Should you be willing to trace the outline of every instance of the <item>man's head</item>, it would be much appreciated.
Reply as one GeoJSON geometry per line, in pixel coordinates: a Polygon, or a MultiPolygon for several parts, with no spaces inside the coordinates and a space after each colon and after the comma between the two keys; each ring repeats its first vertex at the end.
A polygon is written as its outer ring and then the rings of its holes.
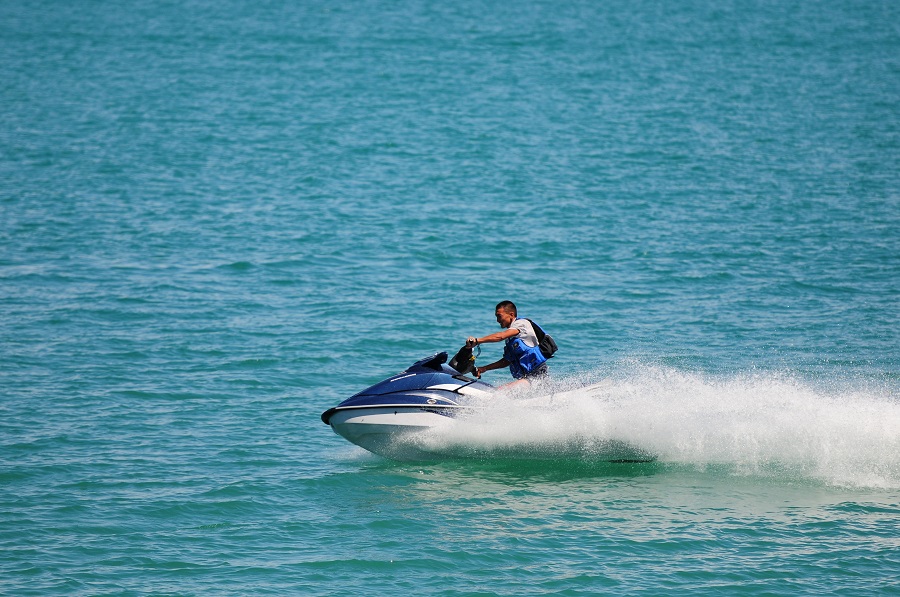
{"type": "Polygon", "coordinates": [[[495,313],[496,319],[502,328],[509,328],[515,320],[517,316],[517,310],[515,304],[510,301],[503,301],[498,303],[495,309],[495,313]]]}

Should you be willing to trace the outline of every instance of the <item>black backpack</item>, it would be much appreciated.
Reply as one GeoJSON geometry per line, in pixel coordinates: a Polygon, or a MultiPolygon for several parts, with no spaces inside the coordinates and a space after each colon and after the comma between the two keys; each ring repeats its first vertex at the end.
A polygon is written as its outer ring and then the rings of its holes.
{"type": "Polygon", "coordinates": [[[532,320],[525,318],[532,326],[535,332],[542,355],[547,359],[551,359],[558,349],[557,345],[552,337],[544,332],[542,328],[532,320]]]}

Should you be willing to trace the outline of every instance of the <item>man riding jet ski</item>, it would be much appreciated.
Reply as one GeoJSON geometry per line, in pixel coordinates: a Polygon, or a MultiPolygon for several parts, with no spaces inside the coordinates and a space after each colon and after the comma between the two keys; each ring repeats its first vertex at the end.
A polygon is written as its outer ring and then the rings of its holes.
{"type": "MultiPolygon", "coordinates": [[[[321,419],[347,440],[376,454],[396,460],[426,460],[448,456],[447,445],[432,441],[443,431],[470,432],[482,425],[496,425],[483,415],[490,402],[483,399],[497,396],[497,392],[545,378],[548,374],[547,360],[557,351],[556,343],[532,320],[518,317],[516,306],[509,300],[496,305],[495,315],[503,331],[480,337],[469,337],[464,347],[447,363],[448,353],[442,352],[417,362],[407,369],[358,393],[322,414],[321,419]],[[476,367],[473,350],[481,351],[480,344],[506,342],[502,359],[483,367],[476,367]],[[497,388],[480,380],[482,373],[508,366],[516,381],[497,388]]],[[[621,441],[599,438],[602,450],[601,461],[647,461],[647,454],[621,441]]],[[[530,399],[546,405],[547,399],[559,402],[591,396],[598,388],[581,388],[573,393],[558,393],[530,399]]],[[[522,442],[503,449],[503,456],[534,456],[518,448],[537,438],[522,437],[522,442]]],[[[518,403],[529,413],[540,413],[540,406],[518,403]]],[[[496,449],[489,448],[478,454],[499,454],[496,449]]],[[[575,441],[574,451],[581,454],[583,446],[575,441]]],[[[559,446],[551,446],[551,452],[557,456],[559,446]]],[[[590,438],[591,446],[597,445],[596,438],[590,438]]],[[[470,456],[473,450],[464,450],[470,456]]]]}
{"type": "Polygon", "coordinates": [[[558,437],[542,438],[526,431],[517,437],[517,429],[523,417],[532,420],[545,414],[558,417],[570,405],[586,400],[603,399],[605,384],[601,383],[570,391],[538,396],[510,394],[468,375],[476,367],[471,348],[463,347],[448,364],[446,351],[421,360],[405,370],[360,392],[322,414],[322,421],[347,440],[377,455],[400,461],[418,461],[451,458],[501,458],[552,459],[569,456],[605,462],[646,462],[654,459],[653,455],[623,440],[611,437],[582,437],[564,430],[561,444],[558,437]],[[476,443],[470,442],[471,437],[480,437],[476,443]]]}

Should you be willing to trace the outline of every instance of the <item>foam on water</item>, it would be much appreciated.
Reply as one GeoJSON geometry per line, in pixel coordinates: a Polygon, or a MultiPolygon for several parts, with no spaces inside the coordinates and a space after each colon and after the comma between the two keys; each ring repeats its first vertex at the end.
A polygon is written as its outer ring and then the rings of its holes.
{"type": "Polygon", "coordinates": [[[463,452],[467,455],[583,458],[588,459],[630,459],[652,454],[663,465],[684,465],[705,470],[723,470],[733,474],[815,481],[837,486],[883,488],[900,488],[900,401],[892,390],[836,382],[831,388],[815,386],[789,374],[749,373],[720,376],[684,372],[670,368],[635,364],[613,376],[579,389],[568,389],[578,381],[570,378],[554,385],[550,394],[536,395],[546,389],[497,396],[489,401],[483,410],[453,426],[423,438],[430,449],[463,452]]]}

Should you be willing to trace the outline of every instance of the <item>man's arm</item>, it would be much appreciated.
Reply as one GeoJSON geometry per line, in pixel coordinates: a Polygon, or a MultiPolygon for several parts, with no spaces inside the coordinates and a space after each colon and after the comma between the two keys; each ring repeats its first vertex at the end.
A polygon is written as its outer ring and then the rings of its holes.
{"type": "Polygon", "coordinates": [[[482,373],[493,370],[504,368],[509,366],[508,361],[504,358],[500,360],[486,366],[476,368],[476,376],[480,377],[482,373]]]}
{"type": "Polygon", "coordinates": [[[521,332],[517,329],[513,328],[509,328],[509,329],[487,335],[481,338],[471,337],[467,338],[466,346],[470,348],[479,344],[500,342],[512,337],[516,336],[521,332]]]}

